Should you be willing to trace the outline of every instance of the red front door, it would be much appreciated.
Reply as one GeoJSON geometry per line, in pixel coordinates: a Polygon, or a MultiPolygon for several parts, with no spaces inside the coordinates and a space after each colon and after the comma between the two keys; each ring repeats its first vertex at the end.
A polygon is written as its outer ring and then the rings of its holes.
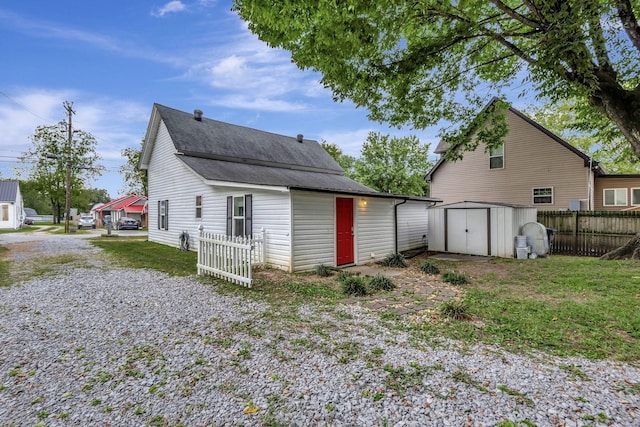
{"type": "Polygon", "coordinates": [[[349,198],[336,198],[336,251],[337,265],[349,264],[354,262],[353,226],[353,199],[349,198]]]}

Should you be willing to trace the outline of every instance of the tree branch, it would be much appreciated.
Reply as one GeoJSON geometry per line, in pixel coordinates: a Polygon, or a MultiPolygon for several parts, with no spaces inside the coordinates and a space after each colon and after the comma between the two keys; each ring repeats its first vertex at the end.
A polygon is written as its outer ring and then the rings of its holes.
{"type": "Polygon", "coordinates": [[[603,70],[615,74],[608,53],[606,46],[606,42],[604,37],[599,15],[591,15],[589,18],[589,33],[591,38],[598,63],[603,70]]]}
{"type": "Polygon", "coordinates": [[[640,52],[640,26],[633,11],[630,0],[618,0],[617,5],[618,15],[623,26],[629,38],[636,49],[640,52]]]}
{"type": "Polygon", "coordinates": [[[491,0],[489,1],[510,17],[523,24],[534,29],[542,28],[543,24],[540,22],[535,21],[530,19],[504,4],[501,0],[491,0]]]}

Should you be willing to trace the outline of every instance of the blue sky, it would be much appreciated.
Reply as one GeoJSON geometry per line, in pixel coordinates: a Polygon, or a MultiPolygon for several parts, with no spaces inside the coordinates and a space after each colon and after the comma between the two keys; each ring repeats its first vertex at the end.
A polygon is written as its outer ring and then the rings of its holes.
{"type": "Polygon", "coordinates": [[[437,143],[437,128],[421,132],[393,129],[367,120],[365,111],[349,103],[333,103],[330,91],[319,85],[319,74],[301,71],[292,63],[287,52],[269,48],[248,31],[245,23],[232,11],[230,0],[112,1],[38,0],[17,2],[3,2],[0,6],[0,55],[3,59],[0,68],[0,171],[3,178],[15,177],[16,157],[30,147],[29,137],[37,126],[54,124],[66,118],[62,101],[72,101],[75,111],[74,128],[91,132],[98,140],[98,152],[107,171],[88,185],[106,189],[113,198],[120,194],[124,184],[117,171],[124,161],[120,154],[124,147],[138,147],[145,133],[153,102],[190,112],[199,107],[209,118],[292,136],[301,133],[307,138],[337,143],[345,153],[357,156],[368,133],[373,130],[398,135],[415,134],[433,149],[437,143]]]}

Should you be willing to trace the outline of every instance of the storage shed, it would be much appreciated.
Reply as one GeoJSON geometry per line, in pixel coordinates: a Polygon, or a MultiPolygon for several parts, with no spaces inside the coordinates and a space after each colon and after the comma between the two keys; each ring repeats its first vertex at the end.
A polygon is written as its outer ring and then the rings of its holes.
{"type": "Polygon", "coordinates": [[[429,230],[428,248],[433,251],[510,258],[515,257],[515,236],[519,235],[523,224],[537,221],[537,208],[501,203],[465,201],[435,207],[428,210],[428,224],[429,230]]]}

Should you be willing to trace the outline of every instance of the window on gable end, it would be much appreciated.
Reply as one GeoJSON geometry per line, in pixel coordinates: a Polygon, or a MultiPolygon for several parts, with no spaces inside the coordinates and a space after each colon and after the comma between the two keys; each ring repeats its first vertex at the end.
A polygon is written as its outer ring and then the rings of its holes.
{"type": "Polygon", "coordinates": [[[499,146],[494,148],[490,148],[489,153],[489,169],[504,169],[504,143],[499,146]]]}

